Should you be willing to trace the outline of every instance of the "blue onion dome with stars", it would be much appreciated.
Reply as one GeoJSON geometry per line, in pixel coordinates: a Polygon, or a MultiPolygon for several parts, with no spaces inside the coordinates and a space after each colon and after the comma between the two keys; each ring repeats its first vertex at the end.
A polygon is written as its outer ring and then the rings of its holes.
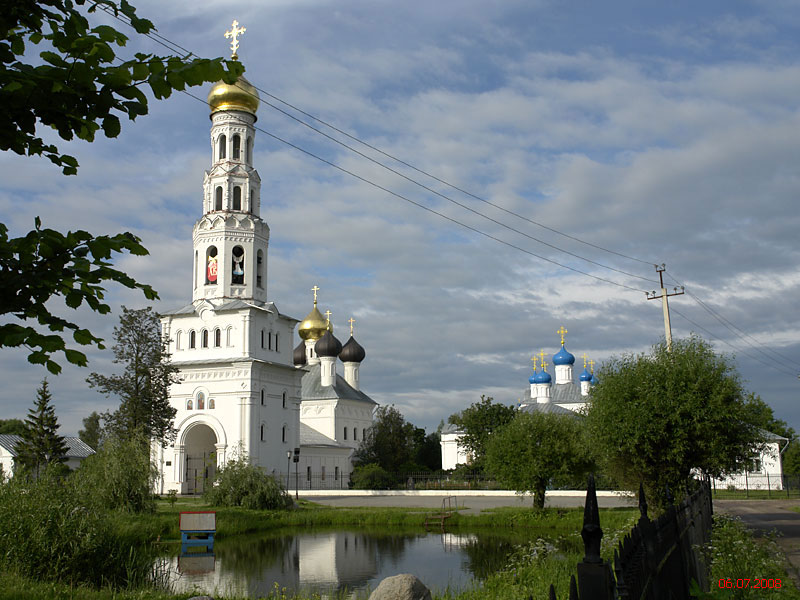
{"type": "Polygon", "coordinates": [[[536,378],[538,374],[538,372],[534,371],[534,373],[530,376],[529,381],[530,384],[532,384],[536,383],[536,378]]]}
{"type": "Polygon", "coordinates": [[[562,326],[556,333],[560,334],[561,338],[561,349],[553,357],[553,361],[554,365],[573,365],[575,361],[575,357],[565,349],[564,344],[565,340],[564,335],[569,332],[562,326]]]}
{"type": "Polygon", "coordinates": [[[575,361],[574,355],[567,351],[563,345],[562,345],[561,349],[553,357],[553,363],[556,365],[573,365],[575,361]]]}
{"type": "Polygon", "coordinates": [[[535,374],[533,383],[542,384],[549,384],[552,380],[550,374],[543,370],[535,374]]]}

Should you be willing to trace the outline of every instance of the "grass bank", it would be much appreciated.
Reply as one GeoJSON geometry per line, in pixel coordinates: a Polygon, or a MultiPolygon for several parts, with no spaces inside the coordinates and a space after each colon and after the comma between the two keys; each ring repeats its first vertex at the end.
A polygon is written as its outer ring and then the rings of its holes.
{"type": "MultiPolygon", "coordinates": [[[[282,528],[297,527],[422,528],[427,515],[438,511],[428,508],[344,508],[324,506],[302,499],[296,509],[288,511],[263,511],[238,508],[218,508],[207,505],[200,499],[183,498],[172,504],[165,500],[158,502],[156,513],[140,515],[119,514],[115,516],[114,526],[119,536],[131,541],[179,540],[178,517],[180,511],[215,510],[217,514],[217,536],[220,540],[231,536],[270,531],[282,528]]],[[[582,524],[583,508],[560,509],[550,508],[536,512],[529,508],[507,507],[484,511],[478,515],[455,513],[447,522],[447,530],[465,530],[493,528],[535,530],[549,536],[579,532],[582,524]]],[[[601,521],[604,528],[616,529],[639,512],[629,507],[601,510],[601,521]]]]}

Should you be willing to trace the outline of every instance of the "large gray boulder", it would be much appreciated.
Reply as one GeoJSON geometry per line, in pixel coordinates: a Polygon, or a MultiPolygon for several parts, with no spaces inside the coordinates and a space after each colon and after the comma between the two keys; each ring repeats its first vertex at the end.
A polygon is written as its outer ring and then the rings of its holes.
{"type": "Polygon", "coordinates": [[[431,594],[428,588],[415,576],[411,574],[400,574],[383,579],[378,586],[369,596],[369,600],[431,600],[431,594]]]}

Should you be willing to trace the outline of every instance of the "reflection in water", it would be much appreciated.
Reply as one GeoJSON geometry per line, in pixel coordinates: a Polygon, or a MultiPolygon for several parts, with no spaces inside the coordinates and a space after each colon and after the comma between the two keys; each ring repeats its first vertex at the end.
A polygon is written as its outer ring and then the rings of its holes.
{"type": "Polygon", "coordinates": [[[213,595],[222,594],[255,597],[269,595],[274,589],[275,582],[289,593],[299,590],[329,594],[347,590],[355,592],[375,588],[383,578],[400,573],[415,573],[429,588],[458,590],[469,587],[475,579],[481,580],[504,565],[513,545],[527,541],[527,536],[508,537],[478,534],[426,533],[394,533],[390,535],[368,531],[313,531],[302,533],[286,533],[268,536],[242,536],[234,539],[217,541],[214,546],[214,555],[173,558],[169,561],[170,580],[175,592],[195,591],[213,595]]]}

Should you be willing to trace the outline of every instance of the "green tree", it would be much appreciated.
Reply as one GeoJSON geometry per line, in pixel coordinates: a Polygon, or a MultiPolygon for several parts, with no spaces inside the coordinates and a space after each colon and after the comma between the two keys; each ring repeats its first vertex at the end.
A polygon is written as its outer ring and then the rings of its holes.
{"type": "Polygon", "coordinates": [[[223,467],[217,470],[213,483],[206,486],[203,493],[204,500],[212,506],[237,506],[257,510],[274,510],[290,508],[292,501],[280,482],[274,477],[264,472],[262,468],[252,464],[244,453],[240,452],[223,467]]]}
{"type": "Polygon", "coordinates": [[[764,430],[784,437],[791,441],[795,438],[795,430],[784,421],[775,417],[773,409],[756,394],[749,393],[745,400],[746,408],[748,415],[747,420],[764,430]]]}
{"type": "Polygon", "coordinates": [[[354,463],[363,465],[374,464],[393,474],[399,472],[403,466],[413,462],[415,457],[414,436],[414,426],[406,422],[402,414],[393,406],[380,406],[375,413],[372,426],[367,430],[367,434],[353,455],[354,463]]]}
{"type": "Polygon", "coordinates": [[[739,471],[747,465],[759,443],[758,429],[752,422],[739,378],[729,358],[716,354],[708,343],[696,336],[685,339],[674,341],[670,352],[664,342],[655,345],[650,354],[628,355],[612,359],[599,370],[599,382],[590,392],[587,418],[593,447],[601,464],[620,482],[635,490],[641,481],[657,508],[666,506],[666,486],[676,493],[686,487],[694,469],[714,477],[739,471]]]}
{"type": "Polygon", "coordinates": [[[784,474],[789,475],[800,475],[800,440],[795,439],[791,441],[785,450],[782,455],[782,465],[784,474]]]}
{"type": "Polygon", "coordinates": [[[473,468],[480,469],[484,468],[484,459],[488,442],[494,432],[511,422],[515,415],[515,409],[511,406],[493,402],[493,398],[481,395],[481,401],[474,403],[460,413],[450,416],[449,422],[459,427],[464,432],[459,441],[459,445],[465,448],[471,457],[471,464],[473,468]]]}
{"type": "Polygon", "coordinates": [[[25,429],[24,422],[19,419],[0,419],[0,434],[23,435],[25,429]]]}
{"type": "Polygon", "coordinates": [[[87,381],[91,387],[96,388],[103,394],[117,396],[122,400],[119,409],[112,413],[105,413],[104,417],[108,430],[119,437],[126,438],[136,432],[142,432],[147,438],[157,440],[164,445],[174,439],[173,421],[177,411],[169,404],[169,386],[177,381],[177,368],[170,363],[165,340],[162,339],[159,318],[151,308],[133,310],[122,306],[123,312],[120,318],[120,325],[114,328],[114,363],[125,365],[122,374],[108,376],[92,373],[87,381]]]}
{"type": "Polygon", "coordinates": [[[94,507],[100,510],[116,510],[133,513],[152,512],[156,509],[153,491],[158,472],[151,461],[149,452],[141,450],[148,448],[149,438],[140,432],[135,432],[122,437],[112,434],[106,439],[97,453],[83,460],[80,466],[71,477],[83,497],[84,505],[94,507]]]}
{"type": "Polygon", "coordinates": [[[553,478],[573,476],[585,472],[589,464],[586,446],[582,443],[583,429],[580,416],[538,412],[531,413],[519,412],[509,423],[495,431],[487,443],[485,460],[487,468],[502,483],[521,493],[533,493],[535,508],[544,508],[546,486],[553,478]]]}
{"type": "Polygon", "coordinates": [[[54,408],[51,403],[52,396],[49,390],[48,382],[45,378],[37,392],[37,397],[34,408],[30,409],[26,420],[22,439],[15,447],[16,454],[15,463],[25,471],[30,473],[37,478],[46,467],[63,464],[66,460],[66,454],[68,449],[63,437],[57,434],[59,426],[54,408]]]}
{"type": "Polygon", "coordinates": [[[101,442],[102,436],[101,415],[94,410],[89,416],[83,419],[83,423],[84,429],[78,431],[79,438],[94,450],[98,450],[101,442]]]}
{"type": "MultiPolygon", "coordinates": [[[[119,60],[115,53],[127,43],[127,36],[107,25],[94,23],[98,8],[129,22],[138,35],[153,32],[153,23],[137,16],[134,8],[124,0],[41,0],[37,2],[9,0],[0,14],[0,150],[46,157],[68,174],[75,174],[79,164],[74,157],[61,153],[54,144],[44,142],[40,130],[55,130],[63,140],[81,139],[91,143],[100,129],[106,137],[116,137],[121,130],[120,115],[132,120],[148,112],[147,88],[157,100],[168,97],[172,91],[221,79],[232,84],[244,69],[238,62],[136,53],[130,60],[119,60]],[[42,50],[33,58],[37,47],[42,50]]],[[[148,254],[137,237],[129,233],[96,237],[85,231],[62,233],[43,228],[37,216],[34,230],[23,236],[10,239],[7,226],[0,222],[0,315],[21,320],[0,325],[0,347],[26,347],[30,363],[45,365],[50,372],[59,373],[62,367],[51,357],[60,351],[69,363],[86,366],[86,354],[66,347],[64,329],[71,330],[74,343],[102,347],[102,340],[73,322],[53,314],[48,299],[61,295],[70,309],[85,304],[102,315],[111,311],[103,301],[105,281],[140,289],[149,300],[158,296],[150,286],[139,283],[111,265],[112,253],[148,254]],[[33,322],[48,332],[39,331],[33,322]]]]}

